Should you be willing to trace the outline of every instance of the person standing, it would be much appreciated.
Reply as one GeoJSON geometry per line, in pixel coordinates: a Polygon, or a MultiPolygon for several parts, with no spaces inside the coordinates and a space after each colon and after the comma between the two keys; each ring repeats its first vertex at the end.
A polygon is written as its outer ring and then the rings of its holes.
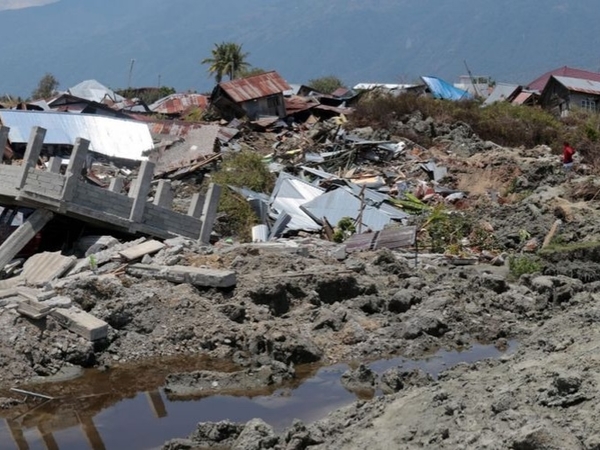
{"type": "Polygon", "coordinates": [[[573,165],[573,156],[575,152],[575,151],[566,140],[563,144],[563,167],[566,172],[568,172],[572,169],[573,165]]]}

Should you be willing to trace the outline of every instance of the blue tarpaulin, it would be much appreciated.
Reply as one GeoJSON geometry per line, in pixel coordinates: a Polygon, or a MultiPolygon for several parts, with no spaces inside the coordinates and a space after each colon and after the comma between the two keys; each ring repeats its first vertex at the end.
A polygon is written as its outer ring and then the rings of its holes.
{"type": "Polygon", "coordinates": [[[469,92],[455,87],[451,84],[437,77],[429,77],[423,76],[422,79],[431,92],[434,98],[452,100],[462,100],[471,99],[474,97],[469,92]]]}

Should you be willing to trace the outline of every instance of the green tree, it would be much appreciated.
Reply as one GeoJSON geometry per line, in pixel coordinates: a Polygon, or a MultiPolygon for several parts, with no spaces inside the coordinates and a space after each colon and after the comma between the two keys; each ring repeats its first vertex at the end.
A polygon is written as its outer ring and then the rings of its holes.
{"type": "Polygon", "coordinates": [[[232,42],[223,42],[220,44],[214,44],[214,48],[211,50],[212,56],[201,61],[202,64],[209,64],[208,72],[210,76],[214,75],[217,83],[222,81],[223,76],[227,75],[231,81],[235,79],[241,71],[245,70],[251,66],[246,60],[249,53],[242,52],[242,45],[232,42]]]}
{"type": "Polygon", "coordinates": [[[344,87],[344,84],[342,80],[336,76],[331,75],[314,79],[308,80],[308,85],[317,91],[324,94],[330,94],[340,87],[344,87]]]}
{"type": "Polygon", "coordinates": [[[32,99],[46,99],[51,97],[56,94],[56,90],[60,84],[56,78],[50,73],[46,73],[39,81],[37,87],[32,93],[32,99]]]}

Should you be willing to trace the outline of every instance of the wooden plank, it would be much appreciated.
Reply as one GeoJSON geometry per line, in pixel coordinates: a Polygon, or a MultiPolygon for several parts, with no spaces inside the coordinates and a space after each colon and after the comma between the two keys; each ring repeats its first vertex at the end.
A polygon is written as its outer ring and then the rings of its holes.
{"type": "Polygon", "coordinates": [[[107,337],[108,329],[108,324],[86,312],[75,308],[69,309],[57,309],[51,312],[51,316],[63,327],[91,341],[102,339],[107,337]]]}
{"type": "Polygon", "coordinates": [[[128,274],[139,277],[150,277],[158,279],[164,279],[171,282],[178,283],[188,283],[197,286],[226,288],[235,286],[237,281],[235,272],[227,270],[218,270],[174,265],[176,266],[158,266],[142,264],[135,264],[128,267],[126,270],[128,274]]]}
{"type": "Polygon", "coordinates": [[[140,258],[148,254],[152,254],[157,252],[165,248],[165,244],[155,240],[150,240],[130,248],[120,251],[119,255],[129,261],[135,260],[140,258]]]}

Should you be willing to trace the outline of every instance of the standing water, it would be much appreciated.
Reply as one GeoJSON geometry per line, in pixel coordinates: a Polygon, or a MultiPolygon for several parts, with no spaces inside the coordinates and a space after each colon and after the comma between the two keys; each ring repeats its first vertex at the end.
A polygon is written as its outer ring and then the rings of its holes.
{"type": "MultiPolygon", "coordinates": [[[[341,364],[321,368],[307,367],[299,370],[294,384],[275,390],[249,393],[245,396],[216,395],[188,400],[170,399],[161,388],[168,373],[198,370],[232,371],[236,368],[200,359],[179,358],[175,360],[160,360],[130,367],[115,368],[104,372],[92,369],[73,381],[34,386],[30,390],[54,397],[54,400],[29,402],[21,408],[12,409],[7,415],[0,415],[0,449],[31,450],[105,450],[120,449],[136,450],[159,449],[166,440],[189,435],[199,422],[227,420],[244,423],[254,418],[260,418],[280,431],[291,425],[295,418],[307,423],[321,419],[331,412],[356,400],[356,396],[345,389],[340,382],[341,376],[349,367],[341,364]]],[[[369,366],[377,373],[399,366],[406,370],[420,369],[436,377],[442,371],[462,362],[471,362],[503,355],[495,346],[476,344],[464,351],[439,351],[427,359],[413,360],[398,358],[373,362],[369,366]]],[[[512,342],[507,351],[513,351],[516,345],[512,342]]]]}

